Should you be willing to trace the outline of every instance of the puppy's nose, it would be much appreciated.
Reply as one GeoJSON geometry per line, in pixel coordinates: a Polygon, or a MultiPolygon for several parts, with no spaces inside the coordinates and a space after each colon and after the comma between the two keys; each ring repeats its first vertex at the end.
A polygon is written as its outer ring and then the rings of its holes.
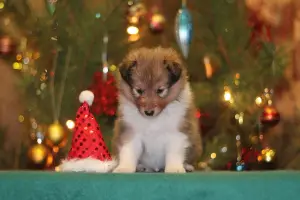
{"type": "Polygon", "coordinates": [[[147,116],[153,116],[154,114],[154,110],[148,110],[144,111],[147,116]]]}

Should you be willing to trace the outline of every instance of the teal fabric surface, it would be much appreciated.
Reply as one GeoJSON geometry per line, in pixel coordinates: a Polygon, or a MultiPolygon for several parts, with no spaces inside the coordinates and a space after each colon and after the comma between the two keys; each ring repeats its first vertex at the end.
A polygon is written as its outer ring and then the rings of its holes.
{"type": "Polygon", "coordinates": [[[161,173],[153,174],[102,174],[80,173],[34,172],[0,172],[0,200],[127,200],[211,200],[300,200],[300,172],[275,171],[273,172],[207,172],[183,174],[165,174],[161,173]]]}

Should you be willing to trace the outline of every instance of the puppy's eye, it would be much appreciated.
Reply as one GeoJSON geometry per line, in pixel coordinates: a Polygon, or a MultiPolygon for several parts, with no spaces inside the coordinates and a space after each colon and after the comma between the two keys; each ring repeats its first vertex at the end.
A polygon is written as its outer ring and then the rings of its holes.
{"type": "Polygon", "coordinates": [[[138,97],[144,93],[144,90],[143,90],[139,88],[134,88],[133,90],[133,94],[137,97],[138,97]]]}
{"type": "Polygon", "coordinates": [[[165,97],[167,94],[168,90],[163,88],[158,89],[156,91],[157,95],[161,97],[165,97]]]}

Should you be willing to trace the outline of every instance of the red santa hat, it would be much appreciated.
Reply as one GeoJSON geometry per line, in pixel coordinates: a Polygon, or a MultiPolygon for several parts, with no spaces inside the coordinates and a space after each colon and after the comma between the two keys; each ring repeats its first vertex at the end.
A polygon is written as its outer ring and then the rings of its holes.
{"type": "Polygon", "coordinates": [[[72,140],[72,145],[67,157],[60,166],[60,171],[73,171],[96,172],[105,173],[111,171],[117,164],[116,160],[112,158],[105,143],[101,132],[98,124],[90,110],[89,106],[91,106],[93,102],[94,98],[94,94],[90,91],[87,90],[80,93],[79,100],[82,104],[78,110],[76,116],[75,127],[72,140]]]}

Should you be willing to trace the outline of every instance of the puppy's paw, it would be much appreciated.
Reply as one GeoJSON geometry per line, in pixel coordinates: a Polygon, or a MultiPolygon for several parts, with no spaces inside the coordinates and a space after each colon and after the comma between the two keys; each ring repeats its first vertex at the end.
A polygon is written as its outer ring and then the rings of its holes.
{"type": "Polygon", "coordinates": [[[171,166],[166,166],[165,171],[165,173],[186,173],[186,171],[183,165],[175,166],[177,165],[172,166],[174,165],[169,165],[171,166]]]}
{"type": "Polygon", "coordinates": [[[193,172],[195,169],[192,165],[188,164],[184,164],[184,169],[185,167],[186,172],[193,172]]]}
{"type": "Polygon", "coordinates": [[[136,170],[136,168],[131,166],[128,166],[120,165],[116,167],[113,171],[113,173],[134,173],[136,170]]]}

